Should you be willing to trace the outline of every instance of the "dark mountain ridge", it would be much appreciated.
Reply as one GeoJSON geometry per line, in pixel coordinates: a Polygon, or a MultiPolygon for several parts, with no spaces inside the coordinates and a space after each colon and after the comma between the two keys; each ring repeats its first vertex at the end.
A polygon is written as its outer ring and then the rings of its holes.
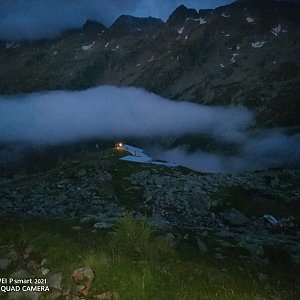
{"type": "Polygon", "coordinates": [[[300,6],[297,2],[259,1],[241,0],[216,9],[198,11],[181,6],[172,13],[166,23],[154,18],[139,18],[128,16],[121,16],[108,30],[100,23],[88,21],[83,29],[67,33],[58,39],[28,42],[20,44],[3,42],[0,51],[0,62],[3,75],[0,79],[0,94],[11,94],[58,89],[81,89],[104,84],[141,87],[170,99],[191,101],[208,105],[245,105],[256,112],[258,124],[272,126],[288,126],[299,125],[299,107],[300,79],[299,70],[300,6]]]}
{"type": "Polygon", "coordinates": [[[153,31],[161,28],[164,23],[161,19],[153,18],[154,17],[143,18],[135,17],[127,15],[122,15],[115,21],[109,29],[108,31],[110,35],[115,36],[121,36],[124,34],[128,34],[132,31],[153,31]]]}

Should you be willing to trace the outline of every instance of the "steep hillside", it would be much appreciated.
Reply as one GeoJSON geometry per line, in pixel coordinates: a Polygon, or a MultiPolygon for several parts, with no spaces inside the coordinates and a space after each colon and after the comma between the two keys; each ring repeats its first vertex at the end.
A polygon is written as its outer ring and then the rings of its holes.
{"type": "Polygon", "coordinates": [[[183,100],[212,105],[242,104],[256,111],[259,124],[271,126],[299,125],[300,106],[297,96],[300,92],[299,59],[300,48],[299,41],[299,25],[300,3],[293,3],[269,1],[254,1],[240,0],[230,5],[211,10],[196,11],[182,6],[176,9],[165,23],[158,19],[122,16],[108,29],[94,22],[88,22],[82,30],[69,32],[58,39],[14,44],[3,42],[0,51],[0,63],[1,67],[0,94],[10,94],[55,89],[83,89],[93,86],[106,84],[141,87],[165,97],[177,100],[183,100]]]}

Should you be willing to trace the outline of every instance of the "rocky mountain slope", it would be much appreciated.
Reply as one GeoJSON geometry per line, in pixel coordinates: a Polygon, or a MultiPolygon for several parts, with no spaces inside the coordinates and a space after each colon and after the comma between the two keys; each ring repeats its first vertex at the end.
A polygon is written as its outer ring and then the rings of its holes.
{"type": "Polygon", "coordinates": [[[110,28],[106,28],[101,24],[89,21],[83,29],[67,32],[60,38],[53,40],[46,40],[16,44],[3,41],[0,51],[0,63],[1,67],[0,94],[12,94],[54,89],[83,89],[93,86],[107,84],[113,85],[142,87],[159,95],[176,100],[186,100],[204,104],[215,105],[241,104],[251,108],[257,112],[257,120],[260,124],[282,126],[299,125],[299,107],[298,95],[300,91],[299,60],[300,47],[299,43],[300,3],[279,2],[270,0],[266,1],[255,1],[241,0],[229,5],[212,10],[202,10],[198,11],[181,6],[172,13],[166,23],[154,18],[138,18],[122,15],[110,28]]]}
{"type": "Polygon", "coordinates": [[[245,172],[241,174],[217,174],[201,173],[180,167],[172,168],[126,162],[118,159],[129,153],[116,150],[109,149],[102,151],[86,151],[67,160],[61,161],[47,171],[31,174],[20,170],[14,174],[9,170],[0,177],[0,217],[72,219],[85,223],[97,224],[94,228],[110,228],[127,210],[147,216],[153,225],[163,230],[171,228],[208,232],[213,235],[231,237],[240,242],[247,236],[249,244],[268,244],[265,236],[272,235],[272,246],[277,238],[279,247],[295,254],[295,262],[299,262],[300,258],[293,242],[286,243],[288,239],[297,240],[300,218],[299,207],[299,171],[291,170],[275,170],[256,172],[245,172]],[[267,217],[273,214],[278,220],[267,217]]]}
{"type": "MultiPolygon", "coordinates": [[[[128,271],[131,275],[133,265],[141,261],[143,268],[150,263],[160,270],[168,258],[172,267],[180,263],[180,270],[175,273],[191,275],[190,267],[201,270],[201,275],[197,274],[187,283],[194,288],[195,280],[203,281],[203,276],[208,276],[215,268],[217,275],[230,267],[237,268],[250,276],[254,291],[245,289],[245,283],[242,278],[242,293],[238,289],[239,280],[235,280],[230,299],[234,299],[236,295],[242,295],[240,299],[257,299],[253,294],[266,294],[261,287],[268,284],[268,292],[277,296],[258,299],[297,299],[300,256],[299,171],[285,170],[254,172],[235,175],[229,174],[209,174],[194,172],[184,168],[169,168],[144,164],[138,164],[122,161],[118,158],[128,154],[118,150],[108,149],[101,151],[86,151],[55,164],[47,171],[31,174],[19,171],[13,174],[9,170],[0,177],[0,218],[1,227],[0,262],[7,276],[21,268],[32,274],[39,274],[47,269],[44,275],[51,276],[56,272],[64,272],[64,277],[71,278],[66,270],[91,264],[99,280],[92,292],[102,293],[107,289],[117,289],[125,299],[133,299],[128,288],[122,288],[122,284],[117,284],[115,278],[109,278],[103,285],[102,263],[98,263],[104,257],[98,252],[104,250],[114,257],[116,252],[107,246],[118,236],[118,223],[128,211],[138,220],[144,217],[156,232],[155,239],[150,242],[158,248],[157,241],[169,242],[181,255],[181,261],[172,258],[168,251],[166,258],[158,257],[158,262],[149,260],[139,243],[146,247],[140,231],[133,236],[134,225],[130,223],[129,229],[120,232],[122,238],[120,246],[125,247],[128,237],[130,246],[128,251],[139,254],[139,259],[128,257],[133,261],[128,270],[118,279],[128,283],[128,271]],[[20,252],[28,242],[39,245],[41,256],[29,261],[35,261],[36,268],[32,270],[31,265],[24,255],[11,259],[11,251],[20,252]],[[41,261],[55,252],[55,259],[49,260],[49,266],[42,265],[41,261]],[[95,260],[79,259],[90,253],[96,255],[95,260]],[[30,228],[25,230],[32,221],[35,228],[34,234],[30,228]],[[59,233],[45,233],[56,227],[59,233]],[[82,249],[76,250],[80,240],[83,245],[82,249]],[[59,260],[59,253],[64,253],[63,259],[59,260]],[[63,219],[66,224],[59,226],[63,219]],[[35,222],[41,222],[37,227],[35,222]],[[66,236],[69,242],[64,242],[66,236]],[[197,261],[191,259],[195,256],[197,261]]],[[[220,278],[213,273],[208,290],[217,291],[211,281],[217,279],[217,285],[227,287],[231,284],[226,277],[220,278]]],[[[166,292],[158,288],[156,299],[167,299],[160,296],[166,292]]],[[[224,299],[223,292],[217,297],[202,297],[210,299],[224,299]]],[[[107,259],[107,266],[113,266],[114,260],[107,259]]],[[[228,278],[235,276],[234,271],[228,270],[228,278]]],[[[172,285],[169,293],[175,293],[177,288],[172,285]]],[[[157,289],[157,283],[151,282],[149,286],[157,289]]],[[[52,299],[58,299],[62,292],[60,287],[58,295],[52,299]]],[[[114,275],[117,269],[105,272],[114,275]]],[[[114,298],[93,298],[86,299],[116,299],[114,298]]],[[[200,299],[188,296],[185,299],[200,299]]],[[[197,291],[198,297],[204,291],[197,291]]],[[[181,299],[177,295],[171,299],[181,299]]],[[[139,224],[139,230],[145,228],[139,224]]],[[[143,299],[152,299],[149,295],[143,299]]],[[[120,253],[123,260],[125,253],[120,253]]],[[[118,265],[118,270],[125,268],[118,265]]],[[[173,280],[174,272],[170,272],[173,280]]],[[[184,284],[180,280],[179,287],[184,284]]]]}

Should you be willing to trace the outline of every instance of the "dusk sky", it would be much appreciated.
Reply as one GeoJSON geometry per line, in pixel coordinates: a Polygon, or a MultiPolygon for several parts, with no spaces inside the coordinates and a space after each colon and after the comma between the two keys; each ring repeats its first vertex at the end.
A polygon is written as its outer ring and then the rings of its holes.
{"type": "Polygon", "coordinates": [[[63,30],[80,27],[89,19],[96,20],[109,27],[115,19],[123,14],[145,17],[151,16],[163,19],[165,21],[175,8],[182,4],[188,6],[186,7],[199,9],[204,8],[213,8],[233,2],[233,0],[203,0],[199,1],[187,0],[129,0],[125,1],[121,0],[113,0],[109,1],[105,0],[75,0],[71,1],[65,0],[2,0],[0,3],[0,40],[7,40],[12,41],[16,40],[33,39],[52,37],[59,35],[63,30]]]}

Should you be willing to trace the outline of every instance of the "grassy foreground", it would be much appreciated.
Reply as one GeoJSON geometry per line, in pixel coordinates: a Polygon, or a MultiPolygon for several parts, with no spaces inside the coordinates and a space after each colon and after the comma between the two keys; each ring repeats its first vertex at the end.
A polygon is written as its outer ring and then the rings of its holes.
{"type": "MultiPolygon", "coordinates": [[[[191,299],[297,299],[297,283],[292,273],[288,279],[282,269],[262,270],[269,275],[262,279],[255,266],[247,265],[235,260],[217,260],[209,254],[200,254],[196,247],[186,242],[174,245],[169,241],[160,237],[147,223],[144,219],[135,219],[129,214],[120,220],[113,232],[101,231],[93,232],[91,225],[81,225],[81,231],[74,231],[71,227],[77,225],[68,221],[24,220],[1,220],[0,243],[0,253],[3,257],[4,246],[14,244],[18,253],[22,253],[25,246],[30,244],[34,246],[34,254],[37,260],[47,258],[50,274],[61,271],[63,275],[63,285],[66,289],[72,285],[71,273],[74,269],[84,266],[90,266],[95,275],[90,294],[91,298],[95,295],[110,291],[118,293],[121,299],[191,299]]],[[[1,276],[8,276],[13,272],[22,268],[21,262],[13,264],[7,271],[1,271],[1,276]]]]}

